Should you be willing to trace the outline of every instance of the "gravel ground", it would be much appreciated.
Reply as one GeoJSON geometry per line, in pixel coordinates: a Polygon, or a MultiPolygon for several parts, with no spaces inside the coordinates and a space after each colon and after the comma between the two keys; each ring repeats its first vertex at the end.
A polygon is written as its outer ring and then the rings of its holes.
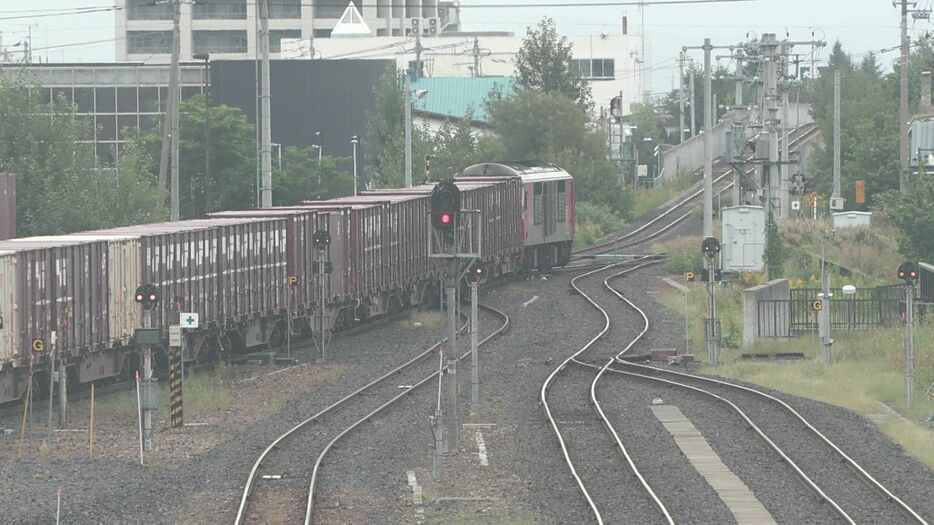
{"type": "MultiPolygon", "coordinates": [[[[346,441],[325,461],[316,517],[319,523],[590,523],[593,517],[569,472],[538,398],[542,383],[558,363],[579,348],[602,327],[602,320],[569,287],[570,274],[554,274],[544,280],[538,276],[483,291],[482,301],[511,315],[512,329],[482,350],[482,402],[464,411],[465,426],[459,448],[444,457],[443,481],[431,482],[432,441],[427,422],[436,392],[420,391],[346,441]],[[413,490],[407,482],[407,471],[413,472],[425,499],[421,505],[413,505],[413,490]],[[479,436],[485,444],[488,466],[479,464],[479,436]]],[[[47,450],[31,441],[17,461],[15,436],[0,437],[0,506],[3,523],[49,523],[54,519],[56,485],[63,485],[63,523],[231,523],[249,467],[264,447],[285,430],[437,340],[441,327],[412,330],[411,321],[395,323],[333,342],[329,365],[309,365],[266,377],[272,367],[233,367],[230,382],[256,378],[233,386],[229,406],[213,412],[186,408],[191,421],[208,422],[205,426],[158,432],[154,463],[140,468],[136,454],[135,416],[100,416],[96,459],[81,458],[85,433],[56,434],[47,450]]],[[[711,443],[726,464],[745,481],[780,523],[821,523],[833,520],[813,504],[813,498],[761,444],[722,407],[676,391],[636,381],[607,378],[598,391],[605,407],[640,466],[679,523],[729,523],[733,517],[679,452],[646,405],[654,396],[679,406],[711,443]]],[[[934,475],[929,468],[913,460],[865,420],[848,411],[812,401],[783,396],[907,502],[928,517],[934,516],[934,475]]],[[[682,319],[651,300],[650,289],[661,268],[643,270],[615,284],[646,310],[654,325],[639,349],[683,347],[682,319]]],[[[652,507],[642,513],[637,502],[645,496],[627,492],[633,481],[600,489],[617,496],[603,516],[613,523],[648,523],[660,516],[652,507]]],[[[598,351],[615,353],[635,334],[641,321],[609,292],[601,292],[600,302],[612,306],[613,329],[598,351]]],[[[573,416],[602,432],[590,407],[582,405],[573,416]]],[[[462,402],[469,400],[469,365],[460,365],[462,402]]],[[[303,495],[303,487],[277,491],[283,506],[303,495]]],[[[613,447],[599,451],[622,466],[613,447]]],[[[573,366],[561,382],[587,372],[573,366]]],[[[586,286],[596,292],[602,288],[602,276],[586,286]]],[[[595,449],[604,438],[587,430],[595,449]]],[[[81,411],[72,407],[72,421],[81,421],[81,411]]],[[[619,480],[619,473],[607,472],[605,480],[619,480]]]]}
{"type": "MultiPolygon", "coordinates": [[[[234,397],[228,408],[207,418],[212,424],[175,431],[164,430],[166,421],[159,421],[155,440],[157,448],[146,467],[139,466],[134,408],[129,416],[108,421],[101,407],[98,412],[96,459],[86,459],[86,451],[72,446],[71,441],[85,442],[86,433],[56,433],[50,447],[39,446],[35,440],[26,445],[21,459],[16,459],[16,438],[7,436],[0,442],[5,460],[0,465],[0,505],[5,523],[45,523],[54,520],[56,486],[62,486],[62,523],[210,523],[231,522],[248,469],[264,447],[288,428],[398,364],[406,356],[413,356],[437,340],[441,328],[430,328],[430,315],[423,329],[412,329],[412,320],[404,320],[331,342],[328,364],[301,367],[270,376],[271,367],[234,367],[233,377],[246,374],[257,379],[231,386],[229,395],[234,397]]],[[[72,407],[72,421],[83,421],[80,407],[72,407]]],[[[168,417],[164,409],[158,417],[168,417]]],[[[39,422],[45,417],[37,412],[39,422]]]]}
{"type": "MultiPolygon", "coordinates": [[[[898,445],[892,442],[868,420],[848,410],[814,401],[771,391],[752,385],[747,385],[770,393],[786,401],[892,491],[928,519],[934,515],[934,471],[906,454],[898,445]]],[[[800,428],[800,423],[785,420],[771,404],[763,407],[761,402],[740,403],[745,397],[734,394],[735,390],[713,389],[737,404],[810,475],[860,522],[879,523],[903,523],[906,518],[883,503],[836,460],[828,456],[825,447],[804,439],[805,434],[788,430],[800,428]],[[839,483],[831,485],[834,476],[839,477],[839,483]],[[817,471],[827,480],[818,478],[817,471]]],[[[707,415],[716,413],[717,405],[712,404],[706,409],[697,408],[694,417],[683,407],[685,413],[705,436],[727,465],[741,477],[780,522],[801,522],[802,513],[808,522],[821,522],[820,514],[802,511],[808,509],[813,496],[803,493],[801,484],[759,481],[765,470],[749,448],[761,442],[749,435],[744,446],[730,446],[731,438],[721,435],[729,426],[718,424],[719,418],[707,415]],[[775,490],[774,486],[784,486],[803,495],[786,498],[775,490]]],[[[647,341],[639,348],[683,348],[683,338],[677,316],[651,300],[637,300],[646,296],[647,287],[644,281],[624,280],[613,284],[625,295],[634,299],[655,324],[647,335],[647,341]],[[672,323],[672,329],[654,319],[666,319],[672,323]]],[[[676,394],[683,398],[692,397],[669,388],[663,389],[646,384],[664,399],[676,394]]],[[[662,268],[645,271],[644,275],[665,273],[662,268]]],[[[690,407],[703,402],[698,399],[690,407]]]]}

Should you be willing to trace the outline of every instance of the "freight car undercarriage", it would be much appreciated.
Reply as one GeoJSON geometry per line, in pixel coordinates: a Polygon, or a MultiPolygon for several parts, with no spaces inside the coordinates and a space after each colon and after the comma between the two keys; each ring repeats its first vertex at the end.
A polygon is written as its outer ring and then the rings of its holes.
{"type": "MultiPolygon", "coordinates": [[[[318,336],[318,309],[314,309],[304,312],[293,312],[290,325],[285,311],[273,316],[230,323],[227,327],[209,326],[186,332],[184,359],[186,363],[206,363],[229,360],[234,355],[261,350],[273,350],[285,345],[287,331],[291,326],[291,336],[297,340],[318,336]]],[[[324,313],[326,333],[335,333],[351,329],[410,308],[438,301],[439,281],[434,279],[419,282],[400,288],[375,293],[361,300],[353,299],[328,305],[324,313]]],[[[69,387],[115,378],[130,379],[140,363],[140,351],[133,346],[116,345],[107,349],[81,352],[66,359],[64,364],[69,387]]],[[[30,366],[26,365],[0,369],[0,404],[25,399],[29,382],[30,366]]],[[[43,392],[47,391],[50,374],[50,356],[45,353],[34,353],[32,370],[34,383],[43,392]]],[[[521,265],[520,257],[516,254],[503,260],[487,261],[487,279],[493,279],[515,272],[521,265]]],[[[153,353],[158,371],[167,371],[167,326],[163,330],[163,344],[155,348],[153,353]]]]}

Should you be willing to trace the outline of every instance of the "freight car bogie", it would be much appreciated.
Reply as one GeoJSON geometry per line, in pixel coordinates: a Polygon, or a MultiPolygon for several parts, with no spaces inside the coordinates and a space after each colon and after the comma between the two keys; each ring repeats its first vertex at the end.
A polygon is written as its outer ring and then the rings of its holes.
{"type": "Polygon", "coordinates": [[[525,249],[524,262],[524,269],[531,270],[547,271],[556,266],[562,267],[567,265],[570,260],[572,241],[564,241],[566,242],[552,243],[530,246],[525,249]]]}

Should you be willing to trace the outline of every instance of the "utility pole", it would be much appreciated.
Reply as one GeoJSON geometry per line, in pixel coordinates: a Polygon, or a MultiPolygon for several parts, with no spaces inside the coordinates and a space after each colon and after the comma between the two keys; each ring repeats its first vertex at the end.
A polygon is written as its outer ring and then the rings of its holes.
{"type": "MultiPolygon", "coordinates": [[[[149,344],[142,347],[143,359],[143,376],[145,387],[145,396],[146,401],[143,405],[143,429],[144,449],[148,452],[152,450],[153,444],[152,415],[152,404],[155,390],[152,383],[152,348],[149,344]]],[[[143,313],[143,328],[152,328],[152,311],[148,308],[144,308],[143,313]]]]}
{"type": "Polygon", "coordinates": [[[742,49],[738,49],[736,57],[736,80],[734,100],[734,105],[740,108],[743,104],[743,87],[744,81],[742,49]]]}
{"type": "Polygon", "coordinates": [[[900,104],[899,117],[900,141],[899,145],[900,167],[899,188],[902,193],[908,192],[908,151],[909,147],[908,138],[908,122],[909,118],[908,97],[908,78],[909,44],[907,30],[908,0],[900,0],[901,18],[900,30],[901,42],[901,53],[899,62],[900,72],[900,104]]]}
{"type": "Polygon", "coordinates": [[[906,371],[907,407],[909,410],[913,408],[914,400],[913,384],[914,374],[914,351],[913,328],[913,313],[914,283],[906,282],[905,288],[906,308],[906,371]]]}
{"type": "Polygon", "coordinates": [[[475,37],[473,46],[472,51],[473,60],[474,64],[473,76],[478,77],[482,76],[480,72],[480,56],[481,50],[480,50],[478,37],[475,37]]]}
{"type": "Polygon", "coordinates": [[[59,407],[58,422],[59,428],[65,428],[67,424],[67,375],[66,360],[63,353],[59,351],[59,371],[58,375],[59,385],[59,407]]]}
{"type": "MultiPolygon", "coordinates": [[[[445,279],[445,291],[447,306],[447,322],[448,340],[446,346],[449,399],[448,416],[447,420],[448,426],[448,451],[453,453],[457,447],[459,435],[458,391],[457,368],[457,332],[456,301],[457,279],[458,271],[456,258],[452,258],[448,264],[448,270],[445,279]]],[[[456,218],[454,223],[456,232],[456,218]]]]}
{"type": "Polygon", "coordinates": [[[791,160],[790,156],[789,117],[789,99],[787,85],[783,88],[782,99],[781,144],[780,164],[779,168],[780,172],[780,181],[779,188],[780,192],[779,201],[779,216],[784,219],[790,216],[790,164],[791,160]]]}
{"type": "MultiPolygon", "coordinates": [[[[180,1],[173,0],[173,37],[171,62],[169,80],[168,97],[163,124],[163,128],[158,183],[158,187],[160,192],[165,190],[170,156],[174,139],[177,134],[175,121],[177,113],[179,82],[180,27],[180,1]]],[[[179,220],[177,203],[178,199],[178,187],[177,180],[174,176],[176,172],[173,169],[173,183],[170,200],[171,220],[175,221],[179,220]]]]}
{"type": "Polygon", "coordinates": [[[703,47],[704,53],[704,203],[703,236],[707,238],[713,236],[713,221],[712,217],[713,209],[712,199],[713,195],[712,151],[713,143],[711,130],[712,126],[712,109],[711,105],[712,99],[711,72],[711,51],[713,47],[709,38],[705,38],[703,47]]]}
{"type": "Polygon", "coordinates": [[[830,311],[832,294],[830,293],[830,289],[829,277],[826,271],[825,252],[825,247],[826,239],[822,234],[821,239],[821,259],[820,263],[821,271],[821,292],[819,295],[819,300],[821,308],[818,314],[818,330],[822,348],[822,357],[824,366],[829,366],[832,362],[832,356],[831,352],[833,341],[830,328],[830,311]]]}
{"type": "Polygon", "coordinates": [[[679,143],[684,142],[685,138],[685,118],[684,114],[685,104],[685,85],[683,68],[684,64],[684,49],[679,54],[679,143]]]}
{"type": "Polygon", "coordinates": [[[404,76],[404,97],[405,133],[404,140],[405,188],[411,188],[413,184],[412,163],[412,108],[411,79],[410,81],[411,72],[407,69],[404,76]]]}
{"type": "Polygon", "coordinates": [[[696,135],[696,113],[695,80],[695,73],[693,61],[690,63],[689,80],[689,86],[690,106],[691,110],[690,117],[690,134],[692,138],[696,135]]]}
{"type": "Polygon", "coordinates": [[[471,349],[471,402],[475,411],[480,399],[479,363],[478,348],[479,321],[478,312],[478,295],[479,281],[475,279],[470,283],[471,295],[471,323],[470,327],[471,349]]]}
{"type": "Polygon", "coordinates": [[[261,173],[262,180],[261,195],[261,207],[272,207],[272,174],[271,151],[271,113],[270,76],[269,43],[268,0],[260,0],[260,21],[261,25],[260,40],[261,57],[262,61],[261,78],[261,173]]]}
{"type": "Polygon", "coordinates": [[[57,347],[56,334],[57,332],[53,331],[50,338],[50,344],[51,348],[50,355],[50,367],[49,390],[48,424],[47,443],[51,447],[51,442],[53,418],[53,407],[54,389],[56,373],[57,347]]]}
{"type": "Polygon", "coordinates": [[[841,95],[841,73],[839,69],[834,71],[834,90],[833,94],[834,98],[833,145],[833,183],[832,200],[837,200],[841,198],[841,95]]]}

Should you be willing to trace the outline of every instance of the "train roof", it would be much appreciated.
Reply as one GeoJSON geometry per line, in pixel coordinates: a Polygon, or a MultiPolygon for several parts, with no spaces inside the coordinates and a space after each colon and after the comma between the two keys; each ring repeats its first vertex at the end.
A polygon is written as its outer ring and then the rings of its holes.
{"type": "Polygon", "coordinates": [[[467,167],[462,171],[461,176],[468,177],[507,176],[519,176],[525,179],[534,176],[546,176],[542,178],[548,178],[564,176],[570,176],[567,172],[561,168],[553,164],[541,161],[529,160],[524,160],[520,161],[514,161],[494,162],[477,164],[467,167]]]}

